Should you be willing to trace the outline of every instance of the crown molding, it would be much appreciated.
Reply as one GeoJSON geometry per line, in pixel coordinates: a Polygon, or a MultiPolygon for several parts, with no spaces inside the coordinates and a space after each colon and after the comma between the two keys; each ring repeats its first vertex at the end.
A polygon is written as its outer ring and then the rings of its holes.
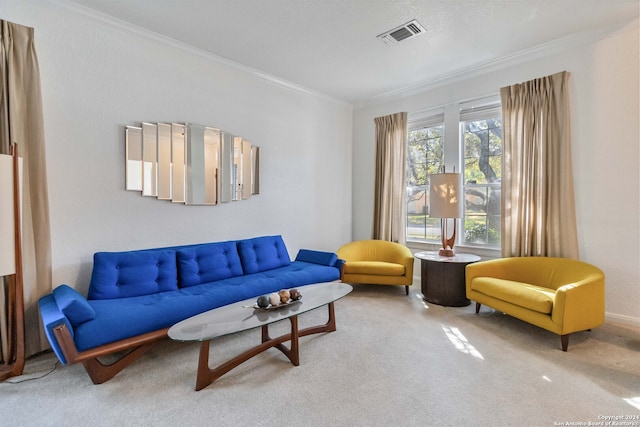
{"type": "Polygon", "coordinates": [[[172,47],[204,58],[219,64],[242,72],[255,78],[285,89],[311,96],[345,106],[352,107],[351,103],[341,100],[292,82],[264,72],[210,52],[153,31],[144,28],[134,24],[67,0],[47,0],[50,4],[64,8],[85,16],[89,18],[100,22],[108,26],[134,34],[138,36],[147,38],[172,47]]]}
{"type": "Polygon", "coordinates": [[[638,19],[634,18],[633,20],[606,26],[574,34],[542,44],[511,54],[439,75],[419,83],[383,93],[363,101],[358,102],[353,106],[356,110],[408,97],[432,90],[436,88],[483,75],[494,71],[517,65],[591,43],[605,38],[614,32],[621,29],[630,29],[638,27],[638,19]]]}
{"type": "Polygon", "coordinates": [[[596,28],[564,37],[521,51],[438,75],[418,83],[390,91],[352,103],[322,93],[212,53],[188,44],[119,19],[67,0],[45,0],[49,3],[75,12],[117,29],[126,31],[202,57],[221,65],[235,69],[253,77],[279,87],[351,108],[356,110],[412,96],[454,83],[483,75],[487,73],[517,65],[600,40],[620,29],[638,28],[638,18],[622,23],[596,28]]]}

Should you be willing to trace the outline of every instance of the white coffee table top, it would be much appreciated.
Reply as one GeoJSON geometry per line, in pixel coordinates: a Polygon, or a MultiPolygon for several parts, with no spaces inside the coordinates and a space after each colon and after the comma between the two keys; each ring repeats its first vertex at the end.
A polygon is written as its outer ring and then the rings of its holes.
{"type": "Polygon", "coordinates": [[[444,257],[439,255],[437,251],[422,251],[424,252],[419,252],[413,255],[418,259],[432,261],[441,262],[464,263],[468,263],[480,261],[481,258],[477,255],[461,253],[454,253],[454,257],[444,257]]]}
{"type": "Polygon", "coordinates": [[[246,308],[254,305],[257,298],[253,298],[227,305],[205,312],[184,320],[171,327],[167,333],[170,338],[180,341],[204,341],[217,337],[255,328],[289,318],[328,304],[342,298],[352,291],[353,287],[347,284],[338,282],[327,282],[297,287],[302,296],[300,300],[279,308],[267,309],[246,308]]]}

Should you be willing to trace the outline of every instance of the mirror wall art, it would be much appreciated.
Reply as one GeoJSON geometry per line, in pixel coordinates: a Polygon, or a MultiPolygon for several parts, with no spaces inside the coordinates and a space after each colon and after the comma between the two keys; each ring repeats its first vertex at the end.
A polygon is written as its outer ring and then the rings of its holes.
{"type": "Polygon", "coordinates": [[[139,126],[126,126],[125,136],[126,170],[125,186],[127,190],[140,192],[144,196],[190,205],[210,205],[246,199],[259,193],[259,147],[253,145],[247,140],[216,128],[189,123],[144,123],[139,126]]]}

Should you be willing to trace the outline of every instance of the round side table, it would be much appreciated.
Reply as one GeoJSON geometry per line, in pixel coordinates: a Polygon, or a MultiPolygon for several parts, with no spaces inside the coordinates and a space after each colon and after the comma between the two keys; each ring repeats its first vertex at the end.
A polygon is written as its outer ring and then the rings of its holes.
{"type": "Polygon", "coordinates": [[[421,289],[424,299],[429,302],[440,305],[460,307],[469,305],[471,301],[466,298],[465,271],[466,265],[475,262],[480,261],[480,257],[475,255],[458,253],[451,257],[443,257],[438,255],[438,252],[426,251],[417,253],[413,256],[421,260],[421,289]]]}

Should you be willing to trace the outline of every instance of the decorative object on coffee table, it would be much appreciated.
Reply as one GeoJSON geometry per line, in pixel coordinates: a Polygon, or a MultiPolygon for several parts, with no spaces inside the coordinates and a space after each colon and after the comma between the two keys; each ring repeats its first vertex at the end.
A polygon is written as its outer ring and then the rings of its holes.
{"type": "Polygon", "coordinates": [[[287,290],[283,289],[276,293],[275,292],[268,295],[263,295],[258,297],[255,304],[251,305],[245,305],[244,308],[250,308],[268,310],[281,308],[296,302],[300,300],[302,296],[300,292],[296,289],[287,290]]]}
{"type": "Polygon", "coordinates": [[[290,290],[290,296],[292,300],[296,301],[302,298],[302,296],[300,292],[296,289],[295,288],[290,290]]]}

